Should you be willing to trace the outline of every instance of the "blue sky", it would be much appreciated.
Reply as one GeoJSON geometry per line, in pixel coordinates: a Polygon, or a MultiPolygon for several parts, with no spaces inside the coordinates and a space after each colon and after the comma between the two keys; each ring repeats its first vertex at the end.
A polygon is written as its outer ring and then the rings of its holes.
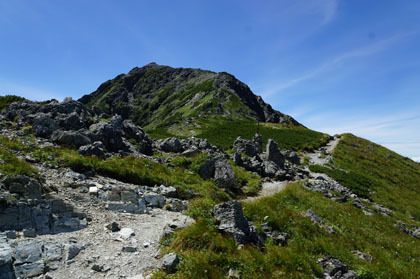
{"type": "Polygon", "coordinates": [[[36,100],[61,99],[67,96],[78,98],[95,90],[101,83],[133,68],[152,62],[175,67],[190,67],[229,72],[249,85],[256,95],[260,95],[276,109],[291,115],[310,128],[332,134],[350,132],[381,144],[408,157],[420,159],[420,0],[295,0],[255,1],[239,0],[225,1],[205,0],[177,1],[173,0],[161,1],[51,0],[0,0],[0,95],[15,94],[36,100]]]}

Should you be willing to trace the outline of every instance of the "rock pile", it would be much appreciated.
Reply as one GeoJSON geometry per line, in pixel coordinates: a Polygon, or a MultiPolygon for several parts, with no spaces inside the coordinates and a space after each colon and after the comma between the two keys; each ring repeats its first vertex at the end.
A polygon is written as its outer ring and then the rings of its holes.
{"type": "Polygon", "coordinates": [[[324,272],[324,278],[327,279],[353,279],[357,278],[357,273],[353,270],[349,270],[347,266],[339,260],[335,258],[329,257],[325,257],[318,259],[318,264],[323,268],[324,272]]]}

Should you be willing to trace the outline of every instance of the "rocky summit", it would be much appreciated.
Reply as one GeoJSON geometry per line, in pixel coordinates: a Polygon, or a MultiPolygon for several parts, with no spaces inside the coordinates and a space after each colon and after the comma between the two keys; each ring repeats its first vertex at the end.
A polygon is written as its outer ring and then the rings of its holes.
{"type": "Polygon", "coordinates": [[[69,97],[60,102],[56,100],[36,102],[13,96],[0,96],[0,279],[47,278],[295,278],[420,278],[420,165],[381,146],[349,134],[331,136],[308,129],[289,116],[274,110],[233,75],[195,69],[173,68],[152,63],[103,83],[96,91],[76,101],[69,97]]]}

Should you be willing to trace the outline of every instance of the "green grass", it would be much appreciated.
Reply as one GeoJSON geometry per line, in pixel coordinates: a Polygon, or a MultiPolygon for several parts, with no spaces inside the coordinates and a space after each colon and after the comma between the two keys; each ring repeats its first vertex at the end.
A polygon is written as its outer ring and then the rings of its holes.
{"type": "Polygon", "coordinates": [[[362,176],[372,183],[366,183],[364,186],[373,192],[370,197],[375,201],[381,203],[387,207],[398,213],[400,218],[406,218],[411,215],[418,221],[420,221],[420,164],[378,145],[350,134],[344,134],[333,154],[333,161],[335,166],[349,171],[354,174],[362,176]]]}
{"type": "MultiPolygon", "coordinates": [[[[315,261],[320,257],[328,255],[338,258],[361,275],[361,278],[420,278],[420,272],[418,268],[420,262],[420,241],[402,233],[394,226],[395,220],[381,215],[367,216],[360,210],[352,206],[331,201],[320,194],[308,191],[298,183],[290,184],[282,193],[244,204],[244,214],[258,226],[265,221],[263,217],[268,216],[268,220],[275,229],[286,232],[291,236],[287,247],[276,246],[267,241],[265,249],[248,246],[239,251],[232,239],[228,236],[218,233],[210,214],[197,217],[197,223],[176,233],[165,241],[164,252],[175,251],[181,256],[181,262],[178,272],[172,275],[157,273],[153,278],[225,278],[230,267],[238,270],[242,278],[313,278],[313,274],[321,277],[322,271],[315,261]],[[340,233],[331,235],[300,214],[310,208],[321,216],[327,224],[332,225],[340,233]],[[374,258],[371,263],[359,259],[351,254],[355,249],[369,254],[374,258]]],[[[212,202],[202,200],[201,207],[211,211],[212,202]]]]}
{"type": "Polygon", "coordinates": [[[23,145],[19,141],[7,139],[9,138],[2,136],[0,138],[0,158],[4,163],[0,164],[0,173],[7,175],[15,175],[13,174],[25,175],[38,178],[38,174],[36,170],[32,167],[25,161],[19,158],[15,155],[16,151],[23,151],[29,149],[23,145]]]}
{"type": "Polygon", "coordinates": [[[325,167],[318,165],[310,165],[309,168],[312,172],[324,173],[328,175],[346,187],[359,196],[366,198],[370,197],[369,191],[373,191],[375,187],[379,185],[379,182],[375,179],[370,177],[366,177],[359,173],[352,171],[347,172],[337,169],[333,169],[325,167]]]}
{"type": "Polygon", "coordinates": [[[233,146],[235,140],[239,135],[246,139],[250,139],[259,131],[263,138],[263,144],[265,145],[270,138],[275,140],[278,144],[280,149],[307,150],[313,150],[325,144],[328,140],[328,135],[301,127],[284,127],[280,124],[274,124],[260,123],[259,128],[257,122],[252,120],[230,120],[223,118],[216,119],[204,120],[203,121],[202,125],[207,125],[197,137],[206,138],[213,144],[225,150],[233,146]]]}

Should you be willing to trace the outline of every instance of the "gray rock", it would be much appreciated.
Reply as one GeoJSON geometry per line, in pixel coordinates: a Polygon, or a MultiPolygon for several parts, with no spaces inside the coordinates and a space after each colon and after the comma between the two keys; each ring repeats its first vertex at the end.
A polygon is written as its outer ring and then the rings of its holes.
{"type": "Polygon", "coordinates": [[[168,198],[176,198],[177,196],[177,191],[175,187],[171,186],[167,187],[163,185],[159,186],[159,192],[163,195],[168,198]]]}
{"type": "Polygon", "coordinates": [[[17,265],[27,263],[33,263],[41,260],[42,256],[42,244],[38,242],[29,242],[27,243],[18,245],[14,250],[15,258],[14,264],[17,265]]]}
{"type": "Polygon", "coordinates": [[[23,232],[24,237],[33,238],[35,238],[37,236],[36,231],[34,228],[27,228],[29,229],[24,229],[23,232]]]}
{"type": "Polygon", "coordinates": [[[183,151],[182,145],[179,139],[171,137],[164,140],[160,145],[160,149],[164,151],[165,152],[171,152],[178,153],[183,151]]]}
{"type": "Polygon", "coordinates": [[[353,279],[357,278],[357,274],[356,272],[352,270],[348,270],[348,267],[338,259],[330,257],[325,257],[318,259],[318,263],[324,270],[324,278],[343,279],[353,279]]]}
{"type": "Polygon", "coordinates": [[[229,202],[222,203],[215,206],[213,212],[214,217],[218,223],[218,227],[219,231],[225,233],[230,234],[237,243],[241,244],[245,244],[252,243],[261,244],[257,236],[251,233],[250,227],[246,219],[243,214],[242,207],[241,203],[237,201],[227,201],[229,202]]]}
{"type": "Polygon", "coordinates": [[[300,159],[296,152],[289,150],[285,150],[280,152],[285,159],[286,160],[296,165],[299,165],[300,163],[300,159]]]}
{"type": "Polygon", "coordinates": [[[122,136],[123,132],[123,127],[122,120],[120,116],[115,116],[109,121],[101,121],[97,123],[90,126],[88,131],[90,131],[92,140],[97,141],[101,141],[108,151],[115,152],[122,150],[127,150],[127,146],[124,144],[122,136]]]}
{"type": "Polygon", "coordinates": [[[44,258],[48,261],[59,261],[62,259],[63,255],[63,248],[60,244],[56,243],[49,242],[44,244],[44,250],[45,256],[44,258]]]}
{"type": "Polygon", "coordinates": [[[161,194],[145,194],[143,197],[143,198],[147,205],[151,206],[152,207],[163,208],[165,205],[166,201],[165,197],[161,194]]]}
{"type": "Polygon", "coordinates": [[[235,141],[234,142],[234,149],[235,149],[240,153],[245,153],[247,156],[252,157],[257,155],[258,153],[257,148],[254,142],[249,140],[244,139],[241,137],[237,137],[235,141]]]}
{"type": "Polygon", "coordinates": [[[215,169],[215,165],[216,159],[214,158],[212,158],[203,163],[200,167],[199,172],[200,177],[204,179],[209,179],[214,177],[215,169]]]}
{"type": "Polygon", "coordinates": [[[385,216],[390,216],[392,213],[393,212],[389,209],[380,204],[374,204],[373,207],[377,212],[385,216]]]}
{"type": "Polygon", "coordinates": [[[266,148],[266,152],[267,160],[274,162],[278,167],[283,169],[284,167],[285,158],[283,156],[280,152],[278,146],[278,145],[274,140],[270,139],[269,138],[266,148]]]}
{"type": "Polygon", "coordinates": [[[80,253],[81,249],[75,245],[73,244],[67,244],[64,246],[65,252],[65,260],[68,261],[72,260],[74,258],[80,253]]]}
{"type": "Polygon", "coordinates": [[[219,187],[229,189],[234,187],[236,181],[236,177],[231,165],[230,164],[226,159],[220,159],[215,162],[215,170],[214,174],[215,182],[219,187]]]}
{"type": "Polygon", "coordinates": [[[257,153],[260,154],[262,153],[262,149],[263,145],[262,136],[259,134],[255,134],[252,140],[256,149],[257,153]]]}
{"type": "Polygon", "coordinates": [[[58,129],[59,129],[59,124],[58,126],[57,122],[52,119],[50,114],[42,113],[40,112],[29,118],[31,118],[30,122],[32,125],[33,130],[36,136],[40,137],[44,137],[46,138],[50,137],[52,133],[58,129]]]}
{"type": "Polygon", "coordinates": [[[126,202],[134,202],[138,201],[138,197],[137,194],[131,191],[121,191],[120,195],[121,197],[121,201],[126,202]]]}
{"type": "Polygon", "coordinates": [[[29,278],[41,275],[45,272],[45,267],[44,262],[40,261],[36,262],[19,265],[15,265],[14,270],[15,268],[15,273],[17,278],[29,278]]]}
{"type": "Polygon", "coordinates": [[[96,141],[91,144],[82,146],[79,149],[79,154],[83,155],[84,156],[94,156],[100,158],[105,158],[106,156],[105,151],[106,149],[104,145],[100,141],[96,141]]]}
{"type": "Polygon", "coordinates": [[[32,178],[26,176],[20,175],[10,175],[5,178],[2,182],[10,193],[15,193],[26,199],[40,199],[42,192],[42,188],[39,182],[32,178]]]}
{"type": "Polygon", "coordinates": [[[177,265],[178,265],[180,260],[179,259],[178,255],[175,253],[171,253],[163,256],[162,260],[159,267],[163,270],[168,273],[172,273],[176,271],[177,265]]]}
{"type": "Polygon", "coordinates": [[[132,253],[137,251],[137,247],[130,246],[126,246],[122,248],[122,251],[125,252],[132,253]]]}
{"type": "Polygon", "coordinates": [[[146,213],[147,209],[144,203],[139,201],[138,203],[125,203],[111,202],[107,204],[107,210],[130,213],[135,214],[139,214],[146,213]]]}
{"type": "Polygon", "coordinates": [[[68,130],[70,131],[56,130],[51,136],[51,140],[56,143],[76,148],[78,148],[82,146],[87,145],[91,143],[91,139],[87,136],[85,132],[76,131],[68,130]]]}

